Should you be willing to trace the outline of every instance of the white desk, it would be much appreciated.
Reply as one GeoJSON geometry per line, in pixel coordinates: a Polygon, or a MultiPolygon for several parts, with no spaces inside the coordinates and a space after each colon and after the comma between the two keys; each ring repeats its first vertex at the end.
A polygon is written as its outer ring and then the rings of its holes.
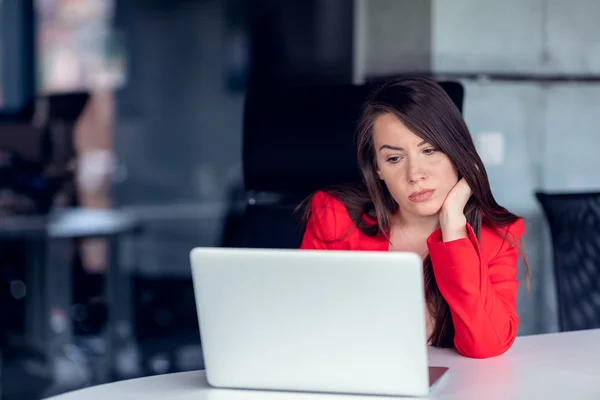
{"type": "MultiPolygon", "coordinates": [[[[499,357],[481,360],[464,358],[450,350],[430,349],[430,365],[446,366],[450,368],[445,378],[429,397],[430,399],[491,400],[547,399],[596,399],[600,399],[600,330],[519,337],[511,350],[499,357]]],[[[162,375],[102,385],[51,398],[55,400],[103,400],[107,399],[150,400],[158,399],[189,400],[305,400],[327,399],[331,400],[370,399],[385,400],[389,397],[377,397],[253,391],[213,389],[208,386],[202,371],[162,375]]]]}

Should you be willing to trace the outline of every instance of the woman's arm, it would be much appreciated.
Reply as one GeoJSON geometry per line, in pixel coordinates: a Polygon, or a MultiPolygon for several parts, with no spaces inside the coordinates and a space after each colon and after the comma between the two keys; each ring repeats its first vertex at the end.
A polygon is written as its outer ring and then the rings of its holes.
{"type": "MultiPolygon", "coordinates": [[[[507,241],[503,240],[499,250],[487,263],[482,262],[481,251],[475,234],[471,226],[466,224],[467,237],[448,241],[444,241],[442,229],[438,230],[428,238],[428,246],[435,276],[441,293],[449,305],[455,328],[455,347],[463,355],[475,358],[484,358],[499,355],[508,350],[516,338],[519,322],[516,306],[518,286],[517,276],[518,250],[507,241]]],[[[507,236],[518,244],[525,230],[524,222],[520,219],[507,230],[507,236]]]]}
{"type": "Polygon", "coordinates": [[[352,222],[343,204],[338,200],[324,192],[319,191],[315,193],[310,203],[311,211],[310,216],[306,224],[306,229],[301,244],[300,249],[344,249],[348,247],[344,245],[342,232],[347,231],[351,228],[352,222]]]}

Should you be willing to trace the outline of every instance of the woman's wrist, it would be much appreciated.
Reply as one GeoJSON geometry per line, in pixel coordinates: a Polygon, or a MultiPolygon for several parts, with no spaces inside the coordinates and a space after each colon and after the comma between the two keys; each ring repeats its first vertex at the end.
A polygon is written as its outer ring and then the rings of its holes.
{"type": "Polygon", "coordinates": [[[439,216],[440,220],[440,225],[442,233],[442,240],[445,242],[466,238],[468,237],[468,234],[466,225],[467,223],[465,215],[462,213],[455,213],[446,211],[442,211],[439,216]]]}

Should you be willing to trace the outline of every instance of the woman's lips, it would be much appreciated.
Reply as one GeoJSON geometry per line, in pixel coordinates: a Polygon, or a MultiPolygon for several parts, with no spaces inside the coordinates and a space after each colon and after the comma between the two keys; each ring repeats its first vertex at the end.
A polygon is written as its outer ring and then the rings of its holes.
{"type": "Polygon", "coordinates": [[[432,197],[435,190],[431,189],[432,190],[429,189],[425,190],[413,193],[409,196],[409,200],[413,201],[414,202],[421,202],[429,200],[432,197]]]}

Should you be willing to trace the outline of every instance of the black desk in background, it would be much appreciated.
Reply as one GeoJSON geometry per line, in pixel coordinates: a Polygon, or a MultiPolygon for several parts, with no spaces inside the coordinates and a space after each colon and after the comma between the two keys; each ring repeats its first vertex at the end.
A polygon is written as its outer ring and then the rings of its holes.
{"type": "MultiPolygon", "coordinates": [[[[76,208],[63,210],[48,216],[10,216],[0,217],[0,240],[25,242],[27,253],[27,281],[25,301],[25,342],[42,352],[51,367],[68,353],[68,347],[73,343],[72,328],[72,259],[74,239],[97,237],[108,238],[110,245],[109,267],[106,273],[108,318],[104,335],[105,349],[103,366],[95,372],[94,383],[108,382],[116,370],[116,353],[130,342],[133,331],[131,313],[131,297],[129,273],[134,259],[123,257],[122,246],[125,242],[135,245],[131,240],[139,226],[132,216],[122,211],[76,208]]],[[[55,380],[61,377],[51,377],[55,380]]]]}

